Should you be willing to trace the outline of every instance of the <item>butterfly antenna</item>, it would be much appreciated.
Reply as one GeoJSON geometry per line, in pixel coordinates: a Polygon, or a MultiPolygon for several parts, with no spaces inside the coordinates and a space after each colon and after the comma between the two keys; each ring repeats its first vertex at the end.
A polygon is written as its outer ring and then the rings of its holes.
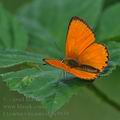
{"type": "Polygon", "coordinates": [[[64,59],[62,59],[61,62],[62,64],[64,61],[64,59]]]}

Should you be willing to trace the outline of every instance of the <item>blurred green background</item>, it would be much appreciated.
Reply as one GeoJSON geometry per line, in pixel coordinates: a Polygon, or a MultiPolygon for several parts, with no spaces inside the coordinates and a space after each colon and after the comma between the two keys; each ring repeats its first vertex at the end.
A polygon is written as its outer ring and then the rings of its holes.
{"type": "MultiPolygon", "coordinates": [[[[28,99],[21,94],[14,92],[10,91],[9,89],[4,82],[0,81],[0,120],[30,120],[34,119],[35,120],[120,120],[120,111],[118,111],[113,108],[107,104],[103,102],[100,98],[98,98],[91,92],[86,89],[81,89],[77,95],[72,97],[72,98],[69,103],[65,104],[64,107],[57,112],[51,117],[48,115],[47,111],[43,109],[40,103],[41,102],[36,102],[32,99],[28,99]]],[[[97,86],[103,90],[106,94],[114,100],[120,103],[120,68],[117,68],[113,73],[106,77],[102,78],[101,78],[96,82],[95,80],[97,86]]],[[[13,14],[15,14],[19,7],[33,0],[0,0],[4,7],[5,8],[13,14]]],[[[110,6],[116,4],[120,1],[118,0],[105,0],[103,10],[108,8],[110,6]]]]}

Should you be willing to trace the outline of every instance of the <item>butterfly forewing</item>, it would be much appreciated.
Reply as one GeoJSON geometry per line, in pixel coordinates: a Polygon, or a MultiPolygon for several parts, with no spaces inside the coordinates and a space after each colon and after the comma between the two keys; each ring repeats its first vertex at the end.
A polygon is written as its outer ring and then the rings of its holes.
{"type": "Polygon", "coordinates": [[[88,25],[82,20],[77,17],[73,17],[70,22],[69,24],[67,36],[66,45],[66,58],[70,58],[77,59],[82,52],[90,45],[95,41],[95,37],[90,27],[88,27],[88,25]]]}

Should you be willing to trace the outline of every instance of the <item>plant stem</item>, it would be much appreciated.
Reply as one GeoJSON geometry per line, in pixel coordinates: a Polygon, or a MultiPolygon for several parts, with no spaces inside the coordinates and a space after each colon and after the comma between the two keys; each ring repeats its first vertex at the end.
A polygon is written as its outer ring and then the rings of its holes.
{"type": "Polygon", "coordinates": [[[120,104],[115,102],[115,101],[111,99],[104,93],[98,88],[93,84],[89,84],[88,83],[87,88],[93,92],[97,97],[101,98],[104,102],[108,104],[114,108],[118,111],[120,111],[120,104]]]}

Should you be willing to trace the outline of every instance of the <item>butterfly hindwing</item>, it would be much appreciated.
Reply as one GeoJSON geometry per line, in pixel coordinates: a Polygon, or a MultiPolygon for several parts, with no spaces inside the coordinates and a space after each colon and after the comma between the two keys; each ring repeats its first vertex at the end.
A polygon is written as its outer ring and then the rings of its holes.
{"type": "Polygon", "coordinates": [[[94,43],[93,44],[88,47],[88,48],[83,51],[79,57],[78,62],[82,64],[91,66],[97,69],[101,72],[102,72],[104,68],[108,65],[108,58],[109,60],[108,52],[107,48],[102,44],[94,43]]]}

